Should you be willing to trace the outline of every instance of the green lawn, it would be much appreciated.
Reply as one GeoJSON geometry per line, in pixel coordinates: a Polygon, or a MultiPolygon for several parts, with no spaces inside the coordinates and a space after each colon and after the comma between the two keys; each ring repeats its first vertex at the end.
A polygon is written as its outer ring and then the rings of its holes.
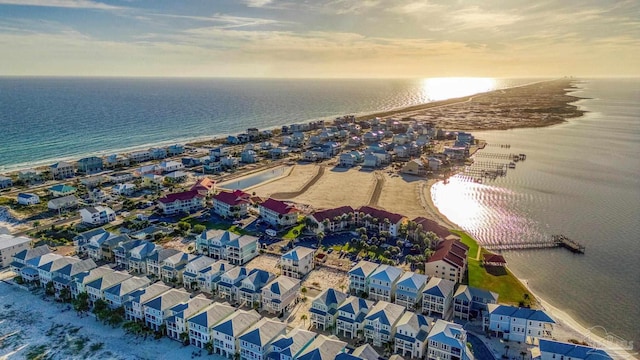
{"type": "Polygon", "coordinates": [[[471,286],[486,289],[495,292],[499,294],[499,302],[502,303],[517,305],[524,300],[524,294],[528,294],[530,301],[534,300],[533,296],[526,288],[508,269],[502,274],[491,274],[481,265],[481,261],[476,260],[478,249],[481,253],[480,260],[483,253],[489,253],[483,248],[479,247],[478,242],[466,233],[461,231],[452,231],[460,236],[463,243],[469,247],[468,260],[468,284],[471,286]]]}
{"type": "Polygon", "coordinates": [[[305,223],[300,223],[294,227],[290,229],[283,235],[283,239],[289,239],[289,240],[297,238],[302,232],[303,228],[305,227],[305,223]]]}

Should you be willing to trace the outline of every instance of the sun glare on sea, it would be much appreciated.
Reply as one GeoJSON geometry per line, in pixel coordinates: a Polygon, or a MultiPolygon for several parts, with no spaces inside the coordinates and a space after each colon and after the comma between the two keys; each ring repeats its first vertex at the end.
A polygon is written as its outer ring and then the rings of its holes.
{"type": "Polygon", "coordinates": [[[452,176],[447,183],[440,182],[434,185],[432,191],[436,191],[437,197],[433,198],[435,204],[443,214],[444,214],[453,222],[460,225],[467,230],[475,229],[484,223],[485,210],[481,204],[474,198],[474,194],[478,193],[479,187],[488,186],[467,181],[458,176],[452,176]]]}
{"type": "Polygon", "coordinates": [[[466,96],[473,94],[494,90],[496,87],[496,80],[492,78],[453,77],[444,77],[440,78],[427,78],[422,80],[422,87],[423,97],[431,101],[435,101],[466,96]]]}

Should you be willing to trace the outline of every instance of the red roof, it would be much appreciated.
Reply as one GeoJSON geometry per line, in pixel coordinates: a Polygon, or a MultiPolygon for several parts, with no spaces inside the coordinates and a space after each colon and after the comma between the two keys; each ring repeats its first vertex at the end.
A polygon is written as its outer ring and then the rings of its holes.
{"type": "Polygon", "coordinates": [[[337,216],[341,216],[344,214],[353,213],[354,209],[349,206],[344,206],[336,208],[323,210],[315,212],[312,216],[318,222],[322,222],[326,219],[332,221],[337,216]]]}
{"type": "Polygon", "coordinates": [[[227,204],[233,206],[245,203],[249,203],[250,194],[246,193],[241,190],[236,190],[232,192],[223,191],[213,196],[214,201],[219,201],[227,204]]]}
{"type": "Polygon", "coordinates": [[[368,206],[363,206],[358,208],[358,212],[363,212],[361,213],[367,214],[381,221],[386,218],[389,219],[392,224],[398,224],[401,220],[405,218],[404,216],[399,214],[393,213],[380,209],[368,206]]]}
{"type": "Polygon", "coordinates": [[[215,185],[215,181],[207,177],[206,177],[199,180],[192,186],[190,190],[203,190],[207,192],[209,192],[214,189],[215,185]]]}
{"type": "Polygon", "coordinates": [[[297,209],[292,205],[275,199],[269,198],[260,205],[265,208],[273,211],[279,214],[288,214],[293,212],[297,212],[297,209]]]}
{"type": "Polygon", "coordinates": [[[442,240],[437,246],[435,251],[429,258],[428,262],[432,262],[442,260],[448,263],[459,267],[463,267],[465,262],[466,254],[469,248],[458,240],[442,240]]]}
{"type": "Polygon", "coordinates": [[[433,232],[439,237],[444,239],[451,234],[447,228],[441,225],[435,221],[424,217],[418,217],[412,220],[417,224],[422,226],[423,231],[428,232],[433,232]]]}
{"type": "Polygon", "coordinates": [[[197,190],[191,190],[183,192],[170,194],[158,199],[159,202],[164,203],[171,203],[177,201],[184,201],[191,200],[196,197],[203,198],[204,196],[200,194],[197,190]]]}
{"type": "Polygon", "coordinates": [[[485,263],[495,263],[506,264],[506,261],[502,255],[494,254],[489,254],[485,253],[484,255],[483,253],[483,259],[485,263]]]}

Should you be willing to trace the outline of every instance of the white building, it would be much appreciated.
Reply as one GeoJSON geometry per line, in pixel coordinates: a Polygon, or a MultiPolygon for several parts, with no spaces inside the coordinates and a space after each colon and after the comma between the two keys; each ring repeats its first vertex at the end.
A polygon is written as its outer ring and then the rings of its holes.
{"type": "Polygon", "coordinates": [[[248,311],[238,310],[213,328],[213,339],[214,353],[229,358],[233,358],[239,351],[239,343],[238,338],[243,333],[251,326],[256,323],[261,319],[261,315],[254,310],[248,311]]]}
{"type": "Polygon", "coordinates": [[[17,197],[17,202],[22,205],[28,206],[33,205],[40,203],[40,199],[38,195],[31,193],[19,193],[17,197]]]}
{"type": "Polygon", "coordinates": [[[266,200],[266,201],[259,205],[259,212],[262,219],[273,226],[280,227],[288,226],[296,224],[299,211],[292,205],[288,203],[270,198],[266,200]]]}
{"type": "Polygon", "coordinates": [[[467,336],[466,332],[461,325],[441,320],[437,320],[428,335],[428,347],[427,360],[434,360],[449,359],[470,360],[475,359],[466,345],[467,341],[467,336]]]}
{"type": "Polygon", "coordinates": [[[270,313],[277,313],[287,310],[295,304],[294,302],[296,299],[300,290],[300,280],[295,279],[284,276],[279,276],[262,288],[262,309],[267,311],[270,313]]]}
{"type": "Polygon", "coordinates": [[[187,213],[204,208],[206,197],[198,192],[197,189],[183,192],[170,194],[158,199],[158,205],[165,215],[170,215],[180,213],[180,212],[187,213]]]}
{"type": "Polygon", "coordinates": [[[298,246],[282,255],[280,261],[282,275],[297,279],[300,279],[314,269],[314,258],[315,250],[307,247],[298,246]]]}
{"type": "Polygon", "coordinates": [[[556,322],[548,316],[544,311],[498,304],[487,304],[488,312],[484,319],[483,327],[485,331],[490,331],[492,335],[496,336],[508,341],[515,341],[531,343],[536,339],[548,339],[552,338],[553,324],[556,322]]]}
{"type": "Polygon", "coordinates": [[[24,250],[32,248],[32,241],[30,238],[19,236],[21,237],[15,237],[11,235],[0,234],[0,268],[8,267],[11,263],[14,255],[24,250]]]}
{"type": "Polygon", "coordinates": [[[203,349],[207,343],[213,343],[213,328],[222,321],[232,315],[237,309],[226,303],[215,303],[213,306],[209,306],[203,311],[199,313],[187,320],[189,337],[190,344],[203,349]]]}
{"type": "Polygon", "coordinates": [[[115,220],[116,216],[115,212],[111,208],[104,206],[97,206],[91,207],[84,208],[80,210],[80,214],[83,223],[94,225],[101,225],[109,223],[115,220]]]}

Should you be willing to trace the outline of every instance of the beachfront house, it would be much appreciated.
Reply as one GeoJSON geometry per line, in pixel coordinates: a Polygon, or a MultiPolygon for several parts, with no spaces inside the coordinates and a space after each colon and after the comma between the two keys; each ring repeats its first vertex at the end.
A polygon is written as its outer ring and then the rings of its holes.
{"type": "Polygon", "coordinates": [[[278,337],[285,334],[287,326],[287,324],[277,320],[266,318],[262,318],[246,330],[238,337],[239,345],[240,359],[263,360],[267,359],[267,353],[270,348],[272,342],[278,337]]]}
{"type": "Polygon", "coordinates": [[[222,321],[226,319],[237,310],[233,307],[226,303],[216,303],[212,306],[209,306],[203,311],[199,313],[187,320],[187,325],[189,337],[189,343],[199,348],[204,348],[207,343],[213,343],[213,328],[222,321]]]}
{"type": "Polygon", "coordinates": [[[173,172],[184,169],[184,165],[180,162],[174,161],[162,161],[158,166],[160,171],[164,174],[170,173],[173,172]]]}
{"type": "Polygon", "coordinates": [[[182,303],[186,303],[190,298],[191,294],[183,289],[171,289],[147,301],[142,304],[144,316],[145,325],[155,331],[159,331],[164,322],[170,315],[169,311],[176,305],[182,303]]]}
{"type": "Polygon", "coordinates": [[[339,340],[332,336],[318,335],[314,340],[297,355],[295,356],[294,360],[332,360],[345,353],[347,344],[346,342],[339,340]]]}
{"type": "Polygon", "coordinates": [[[334,328],[339,306],[347,299],[348,295],[331,288],[324,290],[317,296],[313,299],[311,307],[309,310],[310,314],[310,320],[311,326],[323,330],[331,329],[334,328]]]}
{"type": "Polygon", "coordinates": [[[403,273],[402,269],[388,265],[379,265],[369,277],[369,286],[367,290],[368,298],[374,301],[379,300],[388,302],[392,302],[394,294],[396,290],[396,283],[403,273]]]}
{"type": "Polygon", "coordinates": [[[161,273],[161,279],[167,283],[172,282],[170,283],[182,284],[182,275],[185,269],[186,265],[196,257],[196,255],[189,254],[182,252],[177,253],[168,257],[162,261],[160,269],[161,273]]]}
{"type": "Polygon", "coordinates": [[[75,177],[75,169],[73,164],[66,162],[62,161],[53,164],[49,166],[50,176],[55,180],[63,180],[69,178],[75,177]]]}
{"type": "Polygon", "coordinates": [[[61,212],[64,210],[71,209],[77,206],[78,202],[78,198],[74,195],[67,195],[69,196],[64,196],[52,199],[48,201],[47,205],[48,209],[55,211],[61,212]]]}
{"type": "Polygon", "coordinates": [[[39,268],[57,259],[63,258],[58,254],[51,253],[47,253],[40,256],[35,257],[25,262],[27,263],[23,266],[20,272],[20,276],[28,283],[40,285],[39,268]]]}
{"type": "Polygon", "coordinates": [[[233,358],[239,351],[239,336],[245,332],[248,328],[259,321],[262,317],[254,310],[248,311],[238,310],[217,325],[213,327],[213,353],[228,358],[233,358]]]}
{"type": "Polygon", "coordinates": [[[307,247],[298,246],[282,255],[280,259],[281,270],[281,274],[293,278],[300,279],[314,269],[314,258],[315,250],[307,247]]]}
{"type": "Polygon", "coordinates": [[[241,236],[241,235],[222,230],[212,229],[204,232],[196,237],[196,251],[201,254],[204,254],[214,259],[226,259],[226,246],[231,240],[241,236]]]}
{"type": "Polygon", "coordinates": [[[167,157],[167,150],[164,148],[154,147],[149,149],[149,152],[152,158],[157,160],[158,159],[163,159],[167,157]]]}
{"type": "Polygon", "coordinates": [[[130,241],[130,238],[126,235],[121,235],[113,234],[105,231],[90,237],[87,243],[83,245],[83,249],[80,253],[87,254],[88,256],[96,261],[106,261],[113,262],[115,257],[114,251],[121,243],[130,241]]]}
{"type": "Polygon", "coordinates": [[[104,167],[109,169],[126,167],[130,166],[130,159],[127,157],[121,154],[113,154],[105,156],[104,161],[104,167]]]}
{"type": "Polygon", "coordinates": [[[296,224],[299,212],[299,210],[292,204],[270,198],[269,198],[258,206],[260,216],[262,220],[277,228],[289,226],[296,224]]]}
{"type": "Polygon", "coordinates": [[[467,255],[469,248],[458,239],[449,239],[438,242],[434,253],[430,256],[425,265],[425,274],[430,276],[450,280],[459,283],[463,281],[467,268],[467,255]]]}
{"type": "Polygon", "coordinates": [[[220,280],[222,275],[233,268],[235,267],[225,260],[218,260],[209,267],[201,270],[198,275],[198,285],[200,290],[205,293],[212,294],[217,291],[217,286],[220,280]]]}
{"type": "Polygon", "coordinates": [[[145,288],[151,284],[151,280],[146,277],[133,276],[121,282],[107,288],[103,291],[105,300],[111,309],[116,309],[123,306],[129,295],[141,289],[145,288]]]}
{"type": "Polygon", "coordinates": [[[91,270],[97,267],[96,263],[91,258],[79,261],[72,261],[61,267],[53,271],[52,276],[52,281],[54,286],[56,299],[71,300],[71,285],[77,275],[91,270]],[[63,289],[67,289],[64,292],[63,289]]]}
{"type": "MultiPolygon", "coordinates": [[[[177,254],[182,253],[176,249],[159,247],[155,247],[150,249],[148,255],[144,257],[146,265],[146,274],[158,278],[162,278],[162,267],[165,260],[177,254]]],[[[145,250],[149,248],[143,247],[142,249],[145,250]]]]}
{"type": "Polygon", "coordinates": [[[126,272],[118,271],[111,271],[113,272],[106,273],[101,277],[90,282],[85,285],[85,289],[89,296],[89,302],[92,306],[98,299],[105,300],[104,291],[109,288],[126,280],[132,277],[132,275],[126,272]]]}
{"type": "Polygon", "coordinates": [[[28,249],[32,248],[32,239],[26,237],[20,236],[16,237],[8,234],[0,234],[0,268],[4,268],[9,266],[13,260],[14,255],[28,249]]]}
{"type": "MultiPolygon", "coordinates": [[[[28,247],[15,253],[12,257],[12,262],[10,263],[11,269],[15,274],[20,274],[21,269],[25,267],[28,261],[46,254],[51,253],[51,249],[46,245],[42,245],[34,248],[28,247]]],[[[5,242],[2,237],[8,235],[0,235],[0,244],[0,248],[4,247],[5,242]]],[[[6,255],[0,249],[0,259],[5,259],[3,258],[13,251],[7,251],[6,255]]],[[[4,267],[4,262],[1,266],[4,267]]]]}
{"type": "Polygon", "coordinates": [[[142,150],[138,151],[135,151],[128,154],[128,158],[129,158],[131,162],[137,163],[144,162],[151,160],[152,160],[151,152],[148,150],[142,150]]]}
{"type": "Polygon", "coordinates": [[[174,144],[167,147],[167,152],[169,156],[175,156],[184,153],[185,149],[184,145],[182,144],[174,144]]]}
{"type": "Polygon", "coordinates": [[[349,278],[349,294],[354,295],[360,296],[364,293],[367,293],[369,288],[370,279],[370,275],[377,269],[379,265],[375,263],[361,260],[348,272],[349,278]]]}
{"type": "Polygon", "coordinates": [[[17,196],[17,200],[18,204],[26,206],[29,206],[34,205],[40,203],[40,198],[38,195],[31,193],[19,193],[17,196]]]}
{"type": "MultiPolygon", "coordinates": [[[[137,240],[132,243],[133,247],[130,248],[126,243],[124,249],[129,248],[126,254],[126,262],[125,267],[129,272],[143,274],[147,272],[147,259],[157,251],[159,251],[159,246],[151,242],[144,240],[137,240]]],[[[113,251],[119,250],[120,247],[113,251]]]]}
{"type": "Polygon", "coordinates": [[[422,292],[424,289],[428,279],[426,275],[414,273],[415,272],[405,272],[397,281],[395,293],[395,303],[399,305],[403,306],[409,310],[415,309],[416,307],[421,308],[422,292]]]}
{"type": "Polygon", "coordinates": [[[316,333],[297,327],[287,333],[279,336],[272,342],[270,347],[271,351],[268,357],[275,360],[290,360],[310,343],[317,335],[316,333]]]}
{"type": "Polygon", "coordinates": [[[170,194],[158,199],[158,205],[165,215],[171,215],[179,213],[189,213],[204,208],[206,197],[202,195],[196,190],[191,190],[183,192],[170,194]]]}
{"type": "Polygon", "coordinates": [[[92,157],[88,157],[80,159],[76,162],[77,171],[84,174],[89,174],[103,171],[104,166],[103,159],[95,156],[90,156],[92,157]]]}
{"type": "Polygon", "coordinates": [[[153,284],[130,293],[126,298],[124,305],[125,313],[125,319],[128,321],[143,321],[145,318],[143,304],[170,290],[170,287],[159,281],[153,284]]]}
{"type": "Polygon", "coordinates": [[[453,359],[466,360],[473,360],[474,358],[467,346],[467,336],[466,332],[461,325],[441,320],[437,320],[431,329],[427,338],[428,342],[427,360],[453,359]]]}
{"type": "Polygon", "coordinates": [[[263,287],[261,295],[262,301],[262,309],[270,313],[278,313],[283,312],[294,306],[300,290],[300,280],[291,278],[284,276],[280,276],[275,279],[263,287]]]}
{"type": "Polygon", "coordinates": [[[404,307],[384,301],[378,301],[365,317],[364,324],[364,337],[366,341],[371,343],[375,346],[379,347],[393,340],[396,330],[396,324],[399,320],[405,311],[404,307]]]}
{"type": "Polygon", "coordinates": [[[81,209],[79,213],[82,219],[82,223],[92,225],[101,225],[109,223],[115,220],[116,216],[115,212],[111,208],[104,206],[97,206],[93,207],[89,207],[81,209]]]}
{"type": "Polygon", "coordinates": [[[259,307],[261,304],[261,298],[260,298],[262,289],[265,285],[275,279],[276,275],[267,271],[259,269],[252,269],[246,277],[242,280],[238,286],[237,293],[238,301],[252,307],[259,307]]]}
{"type": "Polygon", "coordinates": [[[406,358],[411,358],[422,359],[425,353],[427,346],[427,337],[431,328],[433,319],[424,316],[407,310],[397,322],[394,337],[394,352],[400,354],[406,358]]]}
{"type": "Polygon", "coordinates": [[[213,196],[213,210],[215,213],[223,218],[229,218],[227,217],[237,218],[246,216],[248,214],[248,210],[250,203],[250,199],[251,195],[241,190],[236,190],[231,192],[227,191],[222,191],[213,196]]]}
{"type": "Polygon", "coordinates": [[[38,170],[32,169],[24,169],[26,170],[22,170],[18,171],[18,181],[26,185],[30,185],[42,181],[42,172],[38,170]]]}
{"type": "Polygon", "coordinates": [[[353,339],[361,335],[364,327],[364,319],[374,305],[373,301],[366,300],[360,297],[354,296],[348,296],[337,309],[336,328],[336,334],[351,339],[353,339]]]}
{"type": "Polygon", "coordinates": [[[539,360],[613,360],[613,358],[606,352],[604,350],[578,344],[561,342],[548,339],[539,339],[539,345],[540,355],[539,360]]]}
{"type": "Polygon", "coordinates": [[[80,259],[73,257],[64,256],[62,257],[56,258],[41,265],[37,269],[41,287],[45,288],[48,284],[53,282],[54,273],[60,269],[70,264],[76,263],[81,261],[80,259]]]}
{"type": "Polygon", "coordinates": [[[198,277],[200,272],[211,267],[216,261],[216,260],[206,256],[198,256],[190,261],[185,267],[182,277],[183,286],[187,289],[192,290],[198,290],[198,277]]]}
{"type": "Polygon", "coordinates": [[[449,313],[450,307],[453,300],[453,295],[455,286],[455,282],[448,280],[435,277],[431,277],[427,283],[422,293],[422,313],[429,315],[427,316],[438,315],[443,318],[447,318],[449,313]]]}
{"type": "Polygon", "coordinates": [[[182,341],[181,334],[186,333],[188,334],[189,328],[188,319],[207,308],[213,304],[213,300],[207,299],[204,295],[200,294],[183,303],[179,303],[168,310],[168,316],[165,321],[167,336],[172,339],[179,341],[182,341]]]}
{"type": "Polygon", "coordinates": [[[0,189],[7,189],[13,186],[13,181],[10,177],[4,176],[0,176],[0,189]]]}
{"type": "Polygon", "coordinates": [[[483,313],[481,312],[488,310],[488,304],[497,304],[498,300],[498,294],[494,292],[466,285],[460,285],[454,294],[453,299],[453,314],[454,318],[468,321],[477,317],[483,313]]]}
{"type": "Polygon", "coordinates": [[[49,188],[48,189],[49,194],[53,197],[61,197],[70,195],[75,193],[77,190],[75,187],[63,184],[59,184],[53,186],[49,188]]]}
{"type": "Polygon", "coordinates": [[[107,266],[99,266],[101,267],[94,268],[90,270],[81,272],[77,274],[72,278],[71,287],[71,293],[73,298],[77,298],[80,293],[86,292],[86,285],[91,282],[115,271],[107,266]]]}
{"type": "Polygon", "coordinates": [[[483,320],[483,329],[490,332],[492,336],[498,337],[508,341],[517,341],[521,342],[532,343],[537,339],[548,339],[552,338],[553,324],[556,322],[542,310],[535,310],[527,308],[496,304],[487,304],[488,310],[483,320]]]}
{"type": "Polygon", "coordinates": [[[354,223],[354,209],[349,206],[342,206],[337,208],[321,210],[307,216],[309,223],[312,224],[311,228],[317,233],[323,232],[325,235],[334,232],[343,231],[349,229],[354,223]]]}

